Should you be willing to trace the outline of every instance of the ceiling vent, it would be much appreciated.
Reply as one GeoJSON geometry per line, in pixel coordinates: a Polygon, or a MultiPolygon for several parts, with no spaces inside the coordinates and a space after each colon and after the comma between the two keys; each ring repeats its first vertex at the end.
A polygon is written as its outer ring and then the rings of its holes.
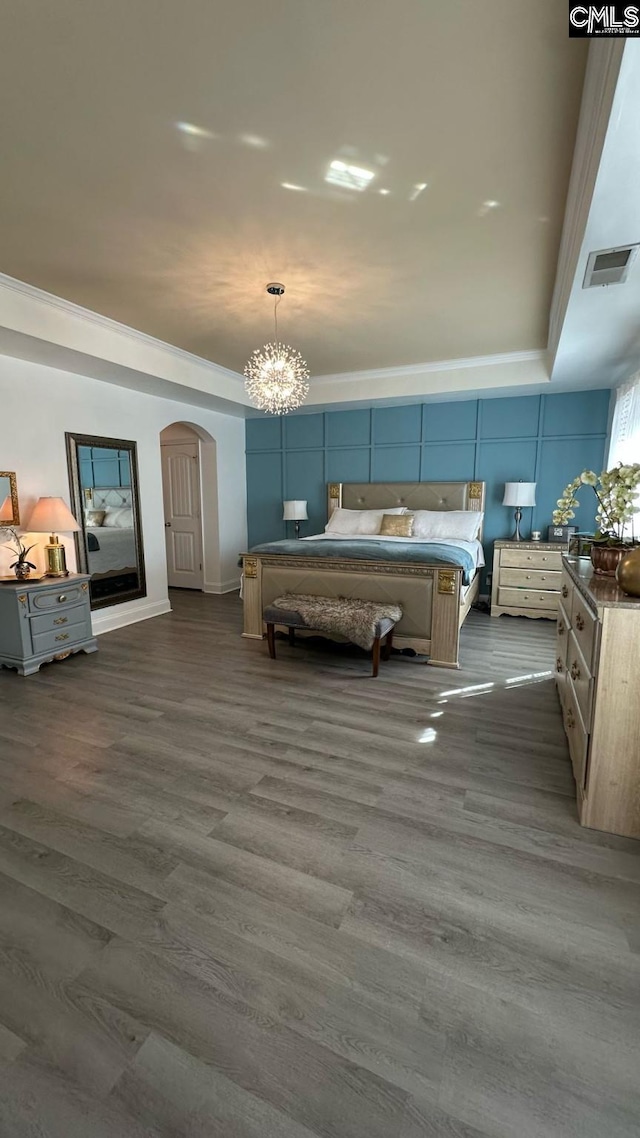
{"type": "Polygon", "coordinates": [[[616,247],[591,253],[588,258],[583,288],[589,288],[625,282],[637,254],[638,246],[616,247]]]}

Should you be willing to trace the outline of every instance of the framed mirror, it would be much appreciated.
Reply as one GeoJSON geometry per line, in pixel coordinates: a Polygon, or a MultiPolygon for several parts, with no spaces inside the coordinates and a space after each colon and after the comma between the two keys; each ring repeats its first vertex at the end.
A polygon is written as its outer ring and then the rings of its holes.
{"type": "Polygon", "coordinates": [[[14,472],[0,471],[0,528],[17,527],[20,523],[16,476],[14,472]]]}
{"type": "Polygon", "coordinates": [[[66,439],[72,510],[81,528],[76,538],[79,571],[90,574],[91,608],[96,609],[146,596],[143,543],[140,519],[139,491],[136,442],[66,432],[66,439]]]}

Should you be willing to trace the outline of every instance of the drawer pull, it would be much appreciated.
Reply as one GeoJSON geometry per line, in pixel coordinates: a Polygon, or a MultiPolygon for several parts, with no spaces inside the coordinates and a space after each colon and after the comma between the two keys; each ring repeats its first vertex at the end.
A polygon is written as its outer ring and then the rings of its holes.
{"type": "Polygon", "coordinates": [[[562,636],[564,635],[566,630],[564,624],[562,620],[558,620],[557,632],[558,636],[562,636]]]}
{"type": "Polygon", "coordinates": [[[62,634],[58,634],[55,638],[56,641],[65,641],[69,639],[69,633],[60,633],[62,634]]]}
{"type": "Polygon", "coordinates": [[[580,613],[577,613],[575,620],[576,627],[578,631],[582,631],[584,629],[585,625],[584,619],[580,613]]]}
{"type": "Polygon", "coordinates": [[[563,584],[561,591],[562,595],[565,599],[568,597],[569,590],[566,584],[563,584]]]}
{"type": "Polygon", "coordinates": [[[574,681],[580,679],[581,673],[576,660],[571,666],[570,672],[571,676],[574,681]]]}
{"type": "Polygon", "coordinates": [[[526,577],[527,580],[531,580],[531,575],[529,574],[527,574],[526,577]]]}
{"type": "Polygon", "coordinates": [[[55,618],[53,623],[56,625],[62,625],[68,622],[68,618],[65,616],[66,617],[55,618]]]}
{"type": "Polygon", "coordinates": [[[558,657],[557,656],[556,666],[556,670],[559,674],[563,671],[563,663],[562,658],[558,657]]]}
{"type": "Polygon", "coordinates": [[[58,596],[57,601],[58,603],[62,603],[66,602],[67,598],[68,597],[64,594],[58,596]]]}
{"type": "Polygon", "coordinates": [[[573,729],[576,724],[571,710],[568,710],[566,714],[566,724],[569,729],[573,729]]]}

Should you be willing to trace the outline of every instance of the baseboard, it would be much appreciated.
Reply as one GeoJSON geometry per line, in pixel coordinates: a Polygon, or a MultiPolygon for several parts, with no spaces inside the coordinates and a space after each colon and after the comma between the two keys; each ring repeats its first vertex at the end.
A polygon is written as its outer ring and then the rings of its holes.
{"type": "Polygon", "coordinates": [[[240,589],[240,578],[239,576],[230,580],[219,583],[205,582],[203,588],[204,593],[215,594],[219,595],[238,590],[240,589]]]}
{"type": "Polygon", "coordinates": [[[124,604],[104,612],[100,610],[92,614],[92,627],[94,635],[100,635],[129,625],[144,620],[171,612],[171,605],[168,599],[163,601],[124,604]]]}

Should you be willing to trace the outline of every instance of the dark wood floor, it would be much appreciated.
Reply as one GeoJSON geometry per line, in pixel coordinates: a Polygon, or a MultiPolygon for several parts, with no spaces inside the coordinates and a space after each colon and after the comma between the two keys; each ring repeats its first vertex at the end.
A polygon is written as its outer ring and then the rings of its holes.
{"type": "Polygon", "coordinates": [[[432,669],[408,658],[393,658],[373,681],[364,654],[283,643],[272,663],[263,644],[240,639],[239,600],[176,593],[174,613],[100,638],[98,655],[75,657],[26,679],[0,672],[0,1133],[3,1138],[410,1138],[630,1138],[640,1133],[640,843],[581,829],[576,822],[572,780],[552,678],[553,625],[472,614],[463,633],[461,672],[432,669]]]}

